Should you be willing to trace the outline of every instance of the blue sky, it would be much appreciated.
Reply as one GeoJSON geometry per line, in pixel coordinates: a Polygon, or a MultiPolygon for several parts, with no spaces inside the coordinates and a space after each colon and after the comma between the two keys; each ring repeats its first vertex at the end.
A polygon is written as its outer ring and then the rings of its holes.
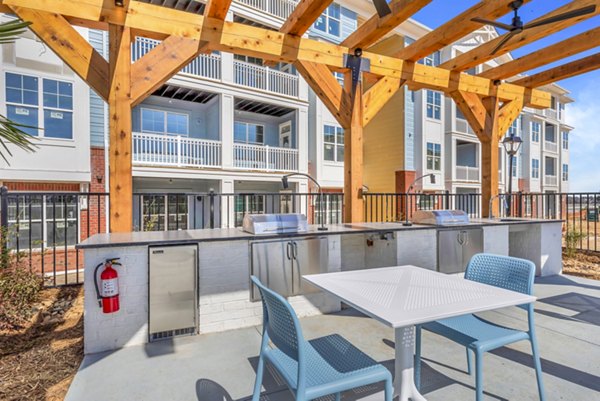
{"type": "MultiPolygon", "coordinates": [[[[575,127],[570,140],[570,191],[600,191],[600,97],[598,93],[600,89],[600,70],[575,77],[557,83],[570,91],[572,96],[576,101],[567,111],[567,123],[575,127]]],[[[432,28],[436,28],[443,23],[479,2],[479,0],[435,0],[414,16],[414,19],[432,28]]],[[[540,48],[545,47],[596,27],[600,26],[600,16],[596,16],[517,50],[512,53],[515,58],[525,55],[540,48]]],[[[569,0],[534,0],[520,8],[520,16],[526,23],[570,2],[569,0]]],[[[599,47],[531,72],[533,73],[599,52],[599,47]]],[[[512,12],[500,20],[509,24],[512,17],[512,12]]]]}

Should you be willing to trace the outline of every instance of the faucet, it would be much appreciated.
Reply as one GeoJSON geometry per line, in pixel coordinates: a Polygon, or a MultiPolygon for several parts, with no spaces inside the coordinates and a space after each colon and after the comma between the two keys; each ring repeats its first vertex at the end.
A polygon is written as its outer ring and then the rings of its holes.
{"type": "Polygon", "coordinates": [[[504,210],[507,210],[508,207],[505,195],[503,194],[499,194],[495,195],[490,198],[489,207],[489,214],[488,218],[490,219],[494,219],[495,218],[493,214],[493,201],[497,198],[503,202],[504,210]]]}

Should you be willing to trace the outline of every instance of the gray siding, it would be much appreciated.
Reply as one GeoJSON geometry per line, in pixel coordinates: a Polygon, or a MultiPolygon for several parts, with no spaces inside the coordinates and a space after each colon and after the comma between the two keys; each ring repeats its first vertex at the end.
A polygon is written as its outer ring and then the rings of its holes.
{"type": "MultiPolygon", "coordinates": [[[[107,125],[107,119],[105,103],[91,88],[90,90],[90,145],[96,147],[104,147],[105,139],[104,141],[107,125]]],[[[103,31],[95,30],[89,30],[89,42],[102,56],[106,58],[105,50],[106,46],[106,36],[103,31]]]]}

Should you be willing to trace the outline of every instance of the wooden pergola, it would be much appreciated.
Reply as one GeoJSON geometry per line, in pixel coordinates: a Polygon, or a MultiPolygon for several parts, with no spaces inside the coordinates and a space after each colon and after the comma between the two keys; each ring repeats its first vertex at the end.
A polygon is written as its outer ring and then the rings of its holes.
{"type": "Polygon", "coordinates": [[[345,217],[347,221],[359,221],[364,217],[361,193],[363,182],[363,129],[404,84],[411,89],[429,89],[443,92],[455,101],[481,142],[483,213],[487,213],[489,199],[498,192],[498,149],[500,140],[524,107],[542,109],[550,107],[551,95],[537,87],[600,68],[600,53],[517,80],[509,80],[520,74],[600,45],[600,28],[594,29],[477,75],[467,75],[464,71],[600,13],[600,0],[575,0],[539,18],[546,18],[591,5],[597,6],[593,13],[525,31],[515,35],[495,54],[490,53],[505,36],[500,36],[436,67],[417,63],[420,59],[455,42],[484,26],[471,18],[496,19],[510,12],[510,0],[483,0],[433,31],[406,47],[383,54],[368,50],[432,0],[392,0],[389,4],[392,12],[382,18],[375,14],[339,45],[308,39],[304,34],[332,1],[328,0],[301,0],[279,31],[224,20],[232,0],[208,0],[202,15],[134,0],[0,0],[0,12],[12,13],[31,24],[30,29],[50,48],[109,105],[110,228],[114,233],[132,230],[132,109],[202,52],[221,51],[262,58],[268,62],[293,63],[317,95],[345,130],[345,217]],[[110,34],[108,62],[78,33],[74,26],[105,30],[110,34]],[[161,40],[161,44],[132,64],[130,43],[138,36],[161,40]],[[332,76],[332,70],[345,73],[344,87],[332,76]]]}

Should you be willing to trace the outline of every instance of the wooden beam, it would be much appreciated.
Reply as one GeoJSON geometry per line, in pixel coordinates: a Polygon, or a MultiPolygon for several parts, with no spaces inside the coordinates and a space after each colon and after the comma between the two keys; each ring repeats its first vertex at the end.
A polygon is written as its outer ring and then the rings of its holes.
{"type": "MultiPolygon", "coordinates": [[[[126,11],[111,9],[112,3],[99,0],[83,0],[80,7],[72,4],[74,0],[0,0],[4,2],[29,4],[33,8],[48,8],[55,6],[71,17],[105,19],[140,32],[150,32],[153,36],[169,35],[210,42],[212,49],[257,57],[277,62],[281,61],[291,63],[298,61],[309,61],[327,65],[336,68],[345,68],[344,56],[351,51],[346,47],[281,33],[270,30],[232,22],[227,22],[177,10],[132,0],[127,5],[126,11]],[[70,3],[73,7],[64,7],[70,3]]],[[[527,91],[514,85],[504,84],[496,89],[489,80],[464,74],[454,74],[444,69],[408,62],[395,58],[373,53],[364,52],[362,56],[370,60],[372,74],[403,79],[407,83],[445,92],[456,90],[473,92],[483,96],[497,95],[504,101],[523,96],[527,98],[526,105],[537,108],[547,108],[550,101],[549,95],[541,91],[527,91]]]]}
{"type": "Polygon", "coordinates": [[[309,85],[340,124],[343,128],[350,126],[352,108],[351,99],[329,69],[325,65],[304,61],[300,61],[294,64],[301,75],[302,75],[309,85]]]}
{"type": "Polygon", "coordinates": [[[516,81],[515,84],[524,86],[526,87],[535,88],[549,84],[599,69],[600,69],[600,52],[587,57],[562,65],[516,81]]]}
{"type": "Polygon", "coordinates": [[[363,126],[366,126],[398,91],[402,87],[403,81],[397,78],[383,77],[363,94],[363,126]]]}
{"type": "Polygon", "coordinates": [[[373,45],[368,47],[367,52],[374,53],[390,55],[394,54],[400,51],[405,48],[404,37],[394,34],[383,39],[373,45]]]}
{"type": "Polygon", "coordinates": [[[524,107],[522,102],[518,100],[513,100],[502,105],[499,110],[498,121],[498,129],[499,141],[506,134],[510,127],[513,123],[519,116],[523,110],[524,107]]]}
{"type": "Polygon", "coordinates": [[[598,27],[555,44],[536,51],[527,55],[481,73],[479,76],[490,79],[497,80],[509,78],[524,72],[537,68],[591,49],[600,46],[600,27],[598,27]]]}
{"type": "Polygon", "coordinates": [[[364,202],[362,198],[362,192],[364,168],[363,141],[363,124],[362,85],[364,84],[360,81],[353,87],[352,82],[351,73],[346,73],[344,81],[344,92],[350,97],[352,106],[350,124],[344,127],[344,199],[345,203],[344,207],[345,223],[364,221],[364,202]]]}
{"type": "Polygon", "coordinates": [[[392,12],[385,17],[381,18],[376,14],[370,18],[342,42],[342,45],[351,49],[368,47],[376,42],[431,2],[433,0],[392,0],[389,5],[392,12]]]}
{"type": "Polygon", "coordinates": [[[108,62],[59,14],[43,12],[19,7],[12,7],[13,12],[21,19],[32,23],[29,27],[38,37],[104,100],[108,101],[109,71],[108,62]]]}
{"type": "Polygon", "coordinates": [[[302,36],[312,25],[316,20],[327,8],[332,2],[332,0],[300,0],[293,11],[288,17],[282,26],[280,30],[281,33],[297,36],[302,36]]]}
{"type": "Polygon", "coordinates": [[[204,16],[211,18],[214,18],[224,20],[226,17],[230,7],[232,0],[208,0],[205,7],[204,16]]]}
{"type": "MultiPolygon", "coordinates": [[[[511,11],[509,5],[513,0],[483,0],[433,31],[427,34],[394,55],[402,59],[415,62],[447,46],[451,45],[460,39],[483,26],[483,24],[472,21],[475,17],[495,20],[511,11]]],[[[532,0],[525,0],[526,3],[532,0]]]]}
{"type": "Polygon", "coordinates": [[[457,71],[463,71],[496,58],[504,54],[574,25],[582,21],[590,18],[600,13],[600,0],[575,0],[531,22],[535,22],[588,6],[597,5],[596,12],[562,21],[525,30],[521,33],[515,35],[510,39],[494,54],[492,53],[499,43],[505,38],[506,34],[485,43],[440,65],[441,68],[457,71]]]}
{"type": "Polygon", "coordinates": [[[171,36],[134,63],[132,67],[131,97],[133,106],[139,104],[146,97],[157,89],[171,77],[177,73],[191,61],[199,53],[200,43],[198,40],[171,36]]]}
{"type": "Polygon", "coordinates": [[[110,226],[111,232],[132,232],[132,225],[133,194],[132,189],[132,126],[130,89],[131,83],[131,35],[130,28],[113,25],[109,25],[109,46],[110,86],[108,103],[109,107],[109,150],[110,226]]]}
{"type": "Polygon", "coordinates": [[[450,93],[452,98],[465,117],[465,118],[479,139],[485,138],[484,131],[485,124],[489,117],[480,97],[471,93],[459,91],[457,91],[450,93]]]}

